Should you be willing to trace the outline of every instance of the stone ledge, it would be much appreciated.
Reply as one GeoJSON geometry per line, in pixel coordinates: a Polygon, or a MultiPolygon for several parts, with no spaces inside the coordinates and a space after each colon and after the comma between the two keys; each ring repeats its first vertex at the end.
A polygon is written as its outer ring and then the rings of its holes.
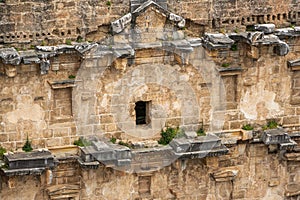
{"type": "Polygon", "coordinates": [[[3,174],[9,177],[12,176],[17,176],[34,175],[40,175],[47,169],[45,168],[34,168],[18,169],[4,169],[2,168],[1,170],[3,174]]]}

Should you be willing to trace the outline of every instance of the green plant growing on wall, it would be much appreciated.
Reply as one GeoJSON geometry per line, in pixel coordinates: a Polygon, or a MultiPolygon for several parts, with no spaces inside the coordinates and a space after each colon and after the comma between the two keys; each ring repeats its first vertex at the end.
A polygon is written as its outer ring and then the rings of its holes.
{"type": "Polygon", "coordinates": [[[165,145],[169,144],[172,140],[173,138],[182,136],[184,133],[179,127],[175,128],[169,127],[167,127],[165,131],[163,129],[161,132],[161,137],[159,141],[157,142],[160,144],[165,145]]]}
{"type": "Polygon", "coordinates": [[[74,75],[69,75],[68,78],[71,79],[75,79],[77,77],[74,75]]]}
{"type": "Polygon", "coordinates": [[[72,41],[70,39],[66,39],[66,42],[64,42],[68,45],[72,45],[72,41]]]}
{"type": "Polygon", "coordinates": [[[6,154],[7,151],[4,147],[0,146],[0,159],[2,159],[5,152],[6,154]]]}
{"type": "Polygon", "coordinates": [[[41,42],[41,46],[46,46],[46,42],[44,40],[41,42]]]}
{"type": "Polygon", "coordinates": [[[263,126],[263,130],[272,129],[276,129],[278,127],[278,123],[276,121],[272,120],[268,122],[267,123],[267,124],[263,126]]]}
{"type": "Polygon", "coordinates": [[[237,51],[238,50],[237,45],[235,42],[231,47],[230,50],[233,51],[237,51]]]}
{"type": "Polygon", "coordinates": [[[222,63],[222,65],[221,66],[225,68],[230,66],[230,63],[222,63]]]}
{"type": "Polygon", "coordinates": [[[91,142],[87,140],[82,137],[78,137],[80,138],[77,140],[75,140],[73,144],[81,147],[88,146],[92,145],[91,144],[91,142]]]}
{"type": "Polygon", "coordinates": [[[82,37],[80,36],[78,36],[76,42],[80,43],[84,41],[82,37]]]}
{"type": "Polygon", "coordinates": [[[117,139],[115,137],[111,137],[110,142],[113,142],[111,143],[115,144],[117,139]]]}
{"type": "Polygon", "coordinates": [[[23,147],[22,148],[23,151],[28,152],[32,151],[33,149],[31,145],[31,141],[29,139],[27,134],[27,138],[25,143],[23,147]]]}
{"type": "Polygon", "coordinates": [[[244,130],[253,130],[254,128],[249,124],[245,124],[247,125],[243,125],[242,128],[244,130]]]}
{"type": "Polygon", "coordinates": [[[106,4],[109,8],[111,5],[111,1],[108,0],[106,3],[106,4]]]}
{"type": "Polygon", "coordinates": [[[202,126],[200,129],[198,129],[196,133],[197,133],[197,136],[205,136],[206,134],[204,129],[203,128],[202,126]]]}

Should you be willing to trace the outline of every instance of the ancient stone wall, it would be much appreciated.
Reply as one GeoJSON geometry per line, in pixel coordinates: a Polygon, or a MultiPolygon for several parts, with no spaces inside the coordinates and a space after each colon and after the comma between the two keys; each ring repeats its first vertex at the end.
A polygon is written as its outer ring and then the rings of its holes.
{"type": "Polygon", "coordinates": [[[46,76],[41,76],[40,72],[40,68],[38,64],[31,64],[27,65],[23,64],[16,66],[9,66],[16,71],[15,77],[9,78],[5,75],[5,71],[8,66],[1,63],[1,113],[1,145],[10,150],[20,149],[23,145],[27,137],[31,139],[34,147],[46,147],[65,145],[71,145],[75,139],[76,130],[72,115],[72,87],[65,84],[62,88],[53,86],[56,81],[68,81],[70,76],[75,75],[80,65],[80,57],[75,54],[64,54],[66,55],[57,56],[50,59],[51,66],[59,72],[50,70],[46,76]]]}
{"type": "Polygon", "coordinates": [[[83,39],[90,40],[99,39],[92,36],[96,32],[103,36],[107,33],[107,28],[101,29],[100,26],[109,24],[114,19],[123,15],[129,11],[129,1],[108,1],[104,0],[100,1],[96,0],[82,1],[75,1],[71,0],[65,1],[50,1],[46,0],[22,1],[7,0],[0,2],[0,19],[1,23],[0,28],[0,43],[8,45],[14,45],[23,48],[23,47],[28,48],[32,45],[41,45],[65,43],[66,39],[74,41],[83,39]]]}
{"type": "Polygon", "coordinates": [[[298,2],[294,1],[188,1],[174,1],[156,0],[162,7],[153,2],[137,1],[80,1],[0,0],[0,145],[12,152],[21,150],[27,138],[31,141],[34,149],[48,148],[55,152],[58,147],[66,154],[54,160],[57,165],[40,169],[19,169],[13,172],[1,163],[0,199],[17,199],[21,191],[26,199],[191,199],[255,199],[299,199],[299,189],[300,76],[300,39],[300,28],[290,26],[299,24],[298,2]],[[180,149],[184,144],[174,152],[173,146],[161,146],[157,143],[161,130],[167,127],[180,127],[191,144],[208,142],[195,135],[201,127],[207,133],[216,134],[205,139],[218,138],[218,147],[181,153],[180,149]],[[81,151],[81,155],[64,152],[81,136],[93,136],[93,145],[81,151]],[[117,150],[126,152],[126,156],[113,160],[114,165],[90,158],[94,147],[102,158],[117,150]],[[158,153],[162,155],[166,152],[176,155],[172,164],[163,166],[155,171],[145,170],[164,162],[160,155],[151,159],[160,159],[153,164],[148,156],[158,153]],[[111,139],[128,142],[138,149],[131,150],[115,145],[113,151],[104,143],[94,141],[97,137],[107,141],[111,139]],[[142,169],[143,173],[126,173],[112,168],[127,165],[142,169]],[[269,22],[275,23],[277,27],[290,27],[283,29],[275,29],[274,24],[252,27],[249,26],[269,22]],[[254,132],[246,132],[240,129],[247,124],[254,127],[254,132]],[[266,124],[271,121],[277,123],[275,129],[267,130],[266,124]],[[136,159],[131,159],[131,151],[140,152],[136,159]],[[256,31],[239,32],[246,29],[255,27],[256,31]],[[148,160],[144,163],[138,163],[140,157],[148,160]],[[223,32],[218,34],[204,33],[204,31],[223,32]],[[137,105],[142,102],[143,106],[141,113],[137,105]],[[132,8],[133,2],[138,9],[135,13],[132,8]],[[99,42],[82,42],[91,40],[99,42]],[[143,122],[138,124],[141,117],[143,122]]]}
{"type": "Polygon", "coordinates": [[[67,197],[84,200],[103,199],[219,199],[232,199],[236,200],[247,199],[252,200],[297,199],[297,196],[293,197],[289,197],[299,190],[299,160],[288,159],[279,153],[269,153],[266,145],[259,143],[249,143],[247,142],[231,146],[229,154],[224,156],[214,157],[210,157],[199,159],[178,160],[169,166],[163,168],[158,171],[135,174],[130,174],[100,165],[98,169],[81,169],[75,159],[60,159],[59,164],[54,170],[50,170],[40,176],[17,176],[6,179],[2,178],[0,194],[1,199],[5,200],[12,199],[18,199],[21,192],[23,198],[30,199],[51,199],[57,197],[63,198],[63,194],[67,197]]]}
{"type": "MultiPolygon", "coordinates": [[[[28,1],[2,0],[0,3],[0,46],[14,46],[21,49],[25,48],[28,49],[32,45],[50,45],[74,41],[98,41],[104,38],[110,32],[109,25],[111,21],[124,15],[130,11],[130,1],[106,0],[73,1],[73,0],[64,1],[26,0],[28,1]]],[[[197,26],[198,28],[196,35],[203,34],[203,28],[207,31],[220,31],[225,32],[245,30],[247,25],[251,25],[259,23],[275,23],[278,27],[299,24],[299,6],[295,0],[284,1],[280,0],[274,1],[252,1],[232,0],[220,1],[204,0],[173,1],[173,0],[161,5],[167,5],[168,9],[188,20],[187,27],[193,28],[197,26]]]]}

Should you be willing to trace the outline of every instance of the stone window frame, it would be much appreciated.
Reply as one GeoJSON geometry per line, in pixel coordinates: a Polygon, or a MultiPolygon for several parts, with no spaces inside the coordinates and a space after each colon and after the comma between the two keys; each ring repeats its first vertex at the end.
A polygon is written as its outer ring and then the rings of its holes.
{"type": "Polygon", "coordinates": [[[58,91],[64,89],[70,89],[71,91],[70,108],[71,114],[59,119],[52,118],[52,114],[50,115],[50,119],[51,123],[64,123],[64,122],[73,120],[72,95],[72,88],[75,87],[76,87],[75,80],[71,80],[70,79],[66,80],[62,80],[52,81],[48,81],[48,83],[51,87],[52,91],[51,90],[52,96],[52,102],[53,100],[52,106],[54,106],[54,100],[55,102],[54,95],[55,91],[58,91]]]}
{"type": "MultiPolygon", "coordinates": [[[[228,109],[227,100],[226,98],[226,102],[221,102],[222,106],[224,103],[225,110],[234,110],[238,109],[238,105],[240,97],[239,96],[239,89],[238,85],[241,73],[241,69],[239,68],[238,68],[234,70],[224,71],[219,71],[220,73],[221,78],[223,81],[223,78],[227,77],[231,77],[235,79],[235,81],[234,81],[236,85],[235,86],[235,94],[234,101],[230,103],[234,103],[235,104],[235,108],[228,109]]],[[[224,86],[225,88],[225,85],[224,86]]],[[[225,89],[226,91],[226,88],[225,89]]]]}
{"type": "Polygon", "coordinates": [[[291,86],[290,91],[290,105],[295,106],[300,105],[300,103],[298,103],[300,100],[299,98],[298,100],[293,98],[294,96],[295,90],[299,90],[300,88],[294,87],[295,85],[295,79],[296,73],[300,73],[300,58],[299,58],[295,60],[288,60],[287,62],[287,66],[290,70],[291,74],[291,78],[290,82],[291,86]]]}

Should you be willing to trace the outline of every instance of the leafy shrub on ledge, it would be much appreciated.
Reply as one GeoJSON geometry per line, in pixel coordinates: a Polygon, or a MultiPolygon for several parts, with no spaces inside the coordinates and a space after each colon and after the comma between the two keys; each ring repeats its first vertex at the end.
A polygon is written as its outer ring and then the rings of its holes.
{"type": "Polygon", "coordinates": [[[273,121],[269,121],[266,125],[263,126],[263,130],[272,129],[276,129],[278,127],[278,123],[276,121],[272,120],[273,121]]]}
{"type": "Polygon", "coordinates": [[[235,42],[231,47],[230,50],[233,51],[237,51],[238,50],[237,45],[235,42]]]}
{"type": "Polygon", "coordinates": [[[175,128],[167,127],[166,130],[162,130],[161,133],[161,137],[159,141],[158,142],[159,144],[166,145],[170,143],[173,138],[178,137],[179,137],[184,134],[183,129],[182,131],[179,127],[175,128]]]}
{"type": "Polygon", "coordinates": [[[91,142],[87,140],[82,137],[81,137],[77,140],[75,140],[73,144],[81,147],[88,146],[92,145],[91,144],[91,142]]]}
{"type": "Polygon", "coordinates": [[[0,159],[2,159],[3,158],[3,154],[7,152],[6,149],[0,146],[0,159]]]}
{"type": "Polygon", "coordinates": [[[115,137],[111,137],[110,142],[113,142],[111,143],[115,144],[117,139],[115,137]]]}
{"type": "Polygon", "coordinates": [[[69,75],[68,78],[71,79],[75,79],[77,77],[74,75],[69,75]]]}
{"type": "Polygon", "coordinates": [[[106,3],[106,4],[109,8],[111,5],[111,1],[108,0],[106,3]]]}
{"type": "Polygon", "coordinates": [[[68,45],[72,45],[72,41],[70,39],[66,39],[66,44],[68,45]]]}
{"type": "Polygon", "coordinates": [[[249,124],[245,124],[247,125],[243,125],[242,129],[245,130],[253,130],[254,128],[249,124]]]}
{"type": "Polygon", "coordinates": [[[28,152],[32,151],[33,149],[31,145],[31,141],[29,140],[28,135],[25,143],[23,147],[22,148],[23,151],[28,152]]]}
{"type": "Polygon", "coordinates": [[[203,128],[199,128],[201,129],[197,130],[196,134],[197,132],[197,136],[205,136],[206,134],[204,129],[203,128]]]}
{"type": "Polygon", "coordinates": [[[224,68],[226,68],[230,66],[230,63],[222,63],[221,67],[222,66],[224,68]]]}

